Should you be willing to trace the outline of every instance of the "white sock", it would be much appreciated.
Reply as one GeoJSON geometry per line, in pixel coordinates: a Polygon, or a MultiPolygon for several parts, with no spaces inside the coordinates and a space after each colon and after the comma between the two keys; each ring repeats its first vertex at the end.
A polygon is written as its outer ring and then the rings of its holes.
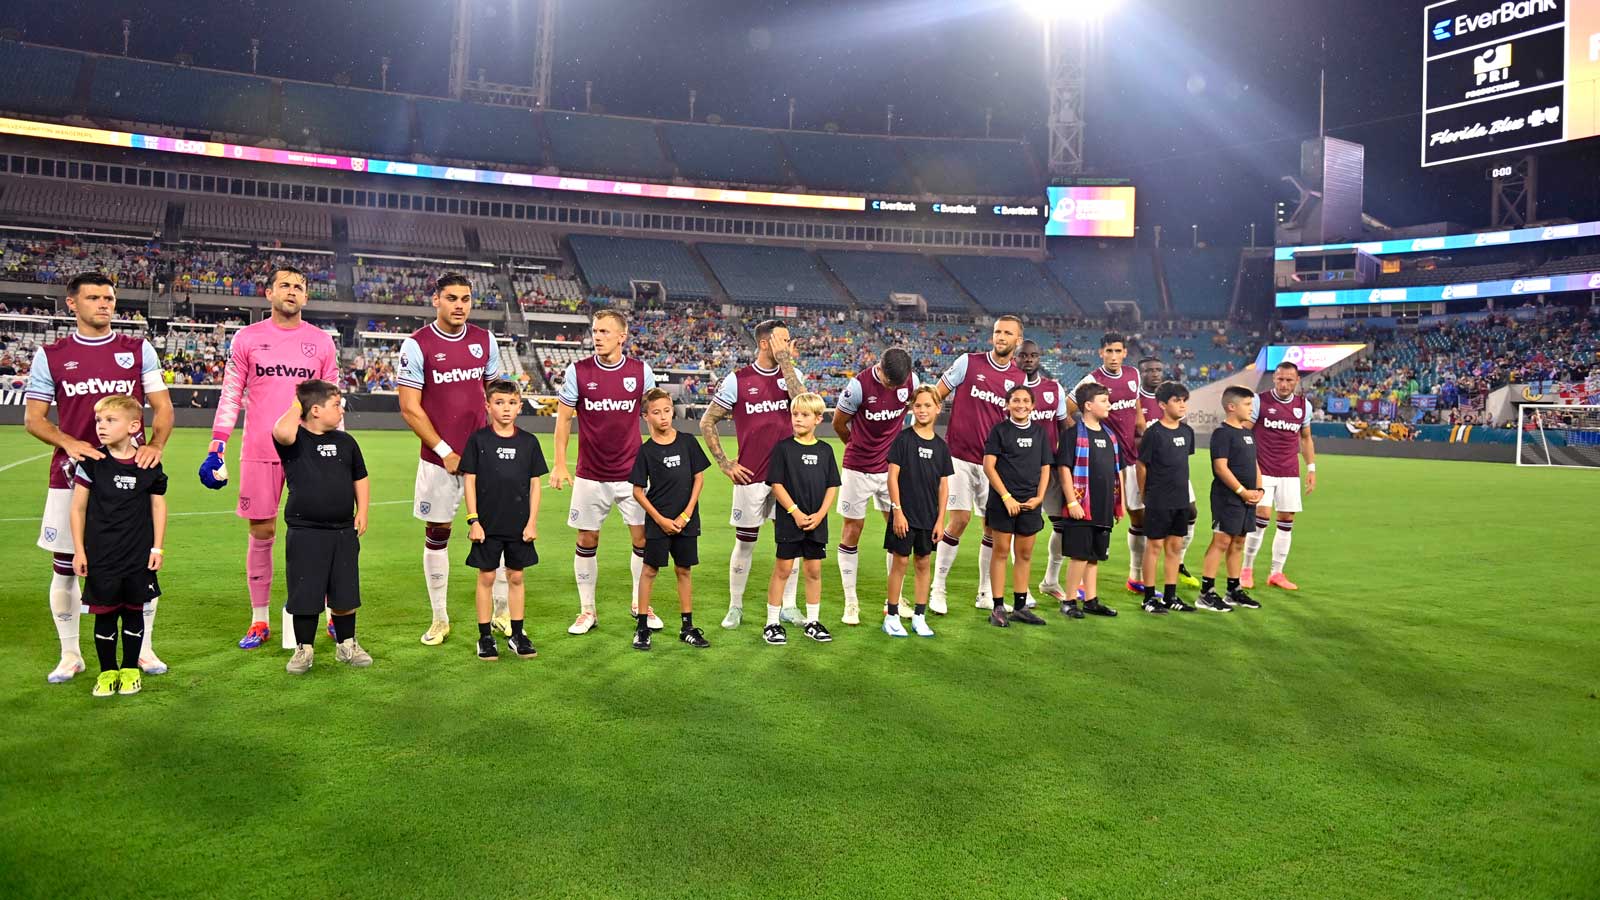
{"type": "Polygon", "coordinates": [[[62,656],[81,656],[79,623],[80,619],[81,589],[77,576],[53,573],[49,596],[49,605],[60,643],[62,656]]]}
{"type": "Polygon", "coordinates": [[[819,621],[820,613],[820,603],[806,603],[806,611],[805,622],[810,623],[819,621]]]}
{"type": "Polygon", "coordinates": [[[580,602],[580,613],[596,613],[595,597],[597,572],[597,557],[593,555],[583,555],[575,553],[573,565],[580,602]]]}
{"type": "Polygon", "coordinates": [[[753,559],[755,543],[736,539],[733,544],[729,565],[730,608],[742,608],[744,595],[753,559]]]}
{"type": "Polygon", "coordinates": [[[252,607],[252,625],[256,623],[270,623],[269,613],[270,606],[264,606],[262,607],[252,607]]]}
{"type": "Polygon", "coordinates": [[[959,543],[951,543],[941,540],[936,547],[934,570],[931,585],[931,594],[941,596],[945,595],[948,576],[956,560],[959,550],[959,543]]]}
{"type": "Polygon", "coordinates": [[[143,609],[143,618],[144,630],[139,659],[148,659],[157,657],[152,648],[154,623],[158,606],[159,598],[147,602],[143,609]]]}
{"type": "Polygon", "coordinates": [[[1256,529],[1246,536],[1245,547],[1243,558],[1243,570],[1252,571],[1264,537],[1264,531],[1258,521],[1256,529]]]}
{"type": "Polygon", "coordinates": [[[1128,543],[1130,555],[1129,573],[1128,580],[1143,583],[1143,563],[1146,543],[1146,539],[1142,532],[1136,534],[1131,527],[1128,534],[1128,543]]]}
{"type": "MultiPolygon", "coordinates": [[[[630,567],[632,583],[630,597],[635,599],[631,605],[637,605],[637,600],[639,593],[639,583],[642,575],[643,559],[641,552],[630,549],[631,555],[630,567]]],[[[648,611],[649,603],[643,608],[637,609],[635,615],[648,611]]]]}
{"type": "Polygon", "coordinates": [[[1292,530],[1278,528],[1274,536],[1271,551],[1271,574],[1278,574],[1282,573],[1289,554],[1292,540],[1292,530]]]}
{"type": "Polygon", "coordinates": [[[854,547],[847,550],[841,545],[838,549],[836,557],[843,587],[843,595],[846,605],[853,606],[858,605],[857,582],[858,553],[854,547]]]}
{"type": "Polygon", "coordinates": [[[780,607],[776,606],[766,605],[767,615],[767,626],[776,625],[780,623],[780,607]]]}
{"type": "Polygon", "coordinates": [[[990,567],[992,560],[993,548],[992,543],[981,543],[978,558],[979,567],[978,590],[978,596],[991,596],[990,567]]]}
{"type": "Polygon", "coordinates": [[[792,568],[784,589],[782,607],[786,609],[795,609],[797,602],[797,590],[799,582],[801,565],[797,564],[792,568]]]}
{"type": "Polygon", "coordinates": [[[502,566],[496,570],[495,579],[491,591],[494,615],[499,615],[503,613],[508,613],[508,600],[509,590],[506,569],[502,566]]]}
{"type": "Polygon", "coordinates": [[[296,644],[293,627],[293,618],[286,607],[281,610],[280,627],[280,639],[282,648],[288,650],[295,650],[296,644]]]}
{"type": "Polygon", "coordinates": [[[1060,589],[1059,576],[1064,561],[1062,553],[1061,538],[1061,532],[1052,529],[1048,544],[1047,561],[1041,587],[1046,588],[1060,589]]]}
{"type": "Polygon", "coordinates": [[[429,549],[425,548],[423,552],[423,567],[433,620],[443,622],[449,622],[447,606],[449,571],[450,563],[447,549],[429,549]]]}
{"type": "Polygon", "coordinates": [[[1179,562],[1182,565],[1187,551],[1194,538],[1195,532],[1195,524],[1191,522],[1188,526],[1186,533],[1181,546],[1179,562]]]}

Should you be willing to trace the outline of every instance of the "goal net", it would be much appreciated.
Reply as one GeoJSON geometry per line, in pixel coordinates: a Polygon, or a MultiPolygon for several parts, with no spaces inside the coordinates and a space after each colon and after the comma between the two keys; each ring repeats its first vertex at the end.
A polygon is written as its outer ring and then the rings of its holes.
{"type": "Polygon", "coordinates": [[[1524,466],[1600,467],[1600,406],[1526,403],[1518,408],[1517,465],[1524,466]]]}

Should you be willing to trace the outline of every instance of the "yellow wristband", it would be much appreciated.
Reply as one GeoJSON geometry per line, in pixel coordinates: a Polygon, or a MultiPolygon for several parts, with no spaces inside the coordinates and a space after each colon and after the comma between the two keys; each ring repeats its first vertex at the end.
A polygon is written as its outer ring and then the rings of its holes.
{"type": "Polygon", "coordinates": [[[1002,493],[1002,500],[1013,500],[1013,495],[1009,493],[1002,493]]]}
{"type": "Polygon", "coordinates": [[[685,512],[680,514],[677,518],[678,520],[686,522],[691,518],[690,514],[687,512],[685,512]]]}
{"type": "Polygon", "coordinates": [[[157,555],[164,555],[164,550],[161,548],[151,548],[151,553],[157,555]]]}
{"type": "Polygon", "coordinates": [[[798,511],[798,504],[793,504],[785,511],[789,514],[793,514],[798,511]]]}

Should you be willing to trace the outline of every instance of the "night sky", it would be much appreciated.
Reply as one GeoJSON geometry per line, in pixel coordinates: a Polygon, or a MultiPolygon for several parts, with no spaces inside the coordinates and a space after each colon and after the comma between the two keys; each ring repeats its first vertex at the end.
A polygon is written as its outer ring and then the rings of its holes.
{"type": "MultiPolygon", "coordinates": [[[[1090,71],[1090,110],[1086,155],[1096,173],[1131,176],[1141,189],[1143,225],[1161,224],[1174,240],[1187,242],[1192,223],[1213,244],[1239,245],[1255,221],[1268,241],[1273,201],[1289,196],[1279,177],[1297,171],[1300,140],[1316,134],[1318,69],[1326,60],[1328,133],[1367,146],[1367,211],[1395,226],[1448,219],[1475,228],[1488,224],[1489,190],[1483,159],[1423,171],[1418,165],[1423,0],[1127,0],[1108,20],[1090,71]]],[[[887,103],[895,104],[896,134],[982,136],[985,108],[993,111],[992,135],[1029,138],[1045,160],[1042,39],[1037,21],[1008,0],[893,0],[877,3],[746,0],[564,0],[557,26],[554,107],[582,109],[585,79],[594,81],[594,104],[615,113],[685,119],[688,88],[698,89],[697,119],[716,114],[728,123],[783,127],[790,94],[798,99],[796,126],[882,133],[887,103]]],[[[133,19],[132,56],[165,61],[187,52],[197,65],[248,72],[250,37],[262,38],[261,74],[327,82],[344,72],[355,86],[379,87],[379,58],[391,56],[390,88],[420,94],[446,94],[451,14],[450,0],[263,0],[198,4],[184,0],[15,0],[0,10],[0,28],[15,28],[26,41],[104,52],[121,52],[121,18],[133,19]]],[[[478,0],[471,75],[483,66],[491,80],[531,84],[534,5],[526,0],[478,0]]],[[[1541,214],[1600,219],[1599,140],[1542,152],[1541,214]]]]}

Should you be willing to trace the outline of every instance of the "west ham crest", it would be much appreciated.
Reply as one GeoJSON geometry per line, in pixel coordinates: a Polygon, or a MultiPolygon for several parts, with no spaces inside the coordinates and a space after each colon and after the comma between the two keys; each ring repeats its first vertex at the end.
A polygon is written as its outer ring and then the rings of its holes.
{"type": "Polygon", "coordinates": [[[622,381],[625,391],[632,392],[636,391],[638,383],[636,377],[624,377],[622,381]]]}
{"type": "Polygon", "coordinates": [[[1006,390],[1009,391],[1015,386],[1015,382],[1011,379],[1004,379],[1004,385],[1006,390]]]}
{"type": "Polygon", "coordinates": [[[117,365],[123,368],[131,368],[134,366],[135,356],[130,352],[118,352],[113,356],[117,365]]]}
{"type": "Polygon", "coordinates": [[[352,170],[358,172],[362,172],[366,170],[367,164],[367,160],[364,158],[351,158],[351,164],[352,170]]]}
{"type": "Polygon", "coordinates": [[[315,356],[316,352],[316,348],[315,344],[308,342],[303,342],[301,345],[301,350],[304,357],[311,358],[315,356]]]}
{"type": "Polygon", "coordinates": [[[909,397],[909,388],[905,387],[901,387],[897,389],[897,399],[903,403],[907,401],[909,397]]]}
{"type": "Polygon", "coordinates": [[[777,380],[777,387],[781,390],[787,392],[788,389],[786,384],[786,380],[780,376],[777,380]]]}
{"type": "Polygon", "coordinates": [[[242,511],[246,511],[250,508],[251,502],[251,498],[247,497],[241,497],[238,502],[239,509],[242,511]]]}
{"type": "Polygon", "coordinates": [[[468,350],[475,359],[480,359],[483,357],[484,353],[482,345],[477,343],[468,344],[468,350]]]}
{"type": "Polygon", "coordinates": [[[48,527],[42,529],[46,542],[55,542],[58,534],[57,529],[48,527]]]}
{"type": "Polygon", "coordinates": [[[1043,398],[1046,403],[1054,403],[1054,391],[1044,391],[1042,394],[1043,398]]]}
{"type": "Polygon", "coordinates": [[[418,512],[425,516],[431,514],[431,503],[426,501],[418,503],[418,512]]]}
{"type": "Polygon", "coordinates": [[[1137,379],[1128,380],[1127,384],[1130,391],[1137,391],[1137,379]]]}

